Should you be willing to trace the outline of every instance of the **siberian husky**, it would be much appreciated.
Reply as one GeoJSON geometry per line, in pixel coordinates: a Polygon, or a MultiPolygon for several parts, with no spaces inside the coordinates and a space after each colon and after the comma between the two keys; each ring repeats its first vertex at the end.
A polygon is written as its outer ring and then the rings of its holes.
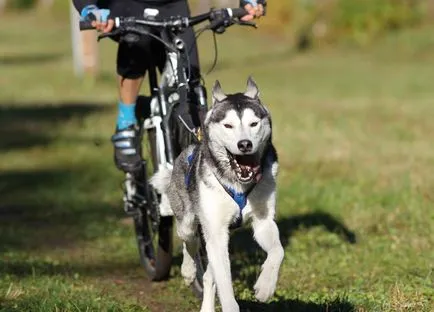
{"type": "Polygon", "coordinates": [[[210,312],[215,310],[215,296],[216,290],[224,312],[239,312],[239,306],[235,300],[232,282],[228,247],[230,227],[235,224],[239,226],[249,221],[253,227],[254,238],[267,255],[260,274],[254,286],[256,299],[264,303],[274,294],[280,267],[285,253],[279,238],[279,231],[275,220],[277,160],[277,155],[272,143],[271,115],[260,99],[258,87],[251,77],[248,78],[246,92],[225,95],[218,80],[212,90],[213,105],[205,117],[203,138],[200,143],[187,147],[177,158],[172,169],[161,169],[151,178],[151,183],[168,201],[177,221],[177,232],[183,243],[183,260],[181,272],[187,284],[191,284],[196,276],[196,267],[194,259],[198,244],[198,224],[202,228],[208,259],[208,266],[203,277],[203,299],[200,312],[210,312]]]}

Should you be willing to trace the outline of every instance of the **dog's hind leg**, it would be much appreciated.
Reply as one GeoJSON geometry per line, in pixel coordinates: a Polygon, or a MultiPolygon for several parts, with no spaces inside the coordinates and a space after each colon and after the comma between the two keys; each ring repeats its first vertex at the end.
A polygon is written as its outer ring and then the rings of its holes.
{"type": "Polygon", "coordinates": [[[194,257],[198,249],[198,241],[196,237],[192,237],[190,240],[183,242],[183,261],[181,267],[181,273],[184,279],[186,285],[189,286],[192,284],[196,277],[196,264],[194,260],[194,257]]]}
{"type": "Polygon", "coordinates": [[[213,277],[212,273],[211,268],[208,264],[207,268],[204,274],[203,279],[203,299],[200,312],[214,312],[215,310],[215,300],[216,288],[213,277]]]}
{"type": "Polygon", "coordinates": [[[184,215],[182,219],[177,221],[177,231],[179,236],[183,241],[183,259],[181,267],[181,273],[187,286],[191,285],[196,277],[196,265],[194,259],[198,249],[198,238],[196,235],[196,227],[195,217],[193,213],[189,213],[184,215]]]}
{"type": "Polygon", "coordinates": [[[254,287],[255,292],[255,296],[259,301],[264,302],[266,301],[274,294],[278,278],[279,271],[284,255],[284,251],[279,236],[279,231],[277,225],[271,216],[263,219],[257,217],[253,215],[252,219],[252,224],[254,232],[254,237],[263,250],[267,252],[267,257],[261,268],[261,273],[254,287]]]}

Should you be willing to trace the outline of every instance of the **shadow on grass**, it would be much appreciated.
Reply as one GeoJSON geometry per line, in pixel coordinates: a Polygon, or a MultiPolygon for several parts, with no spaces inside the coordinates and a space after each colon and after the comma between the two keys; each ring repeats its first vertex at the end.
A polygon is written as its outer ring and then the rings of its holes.
{"type": "MultiPolygon", "coordinates": [[[[350,230],[341,222],[330,214],[325,212],[317,211],[311,213],[296,215],[290,217],[279,219],[277,223],[279,229],[281,242],[284,248],[289,244],[291,238],[297,230],[304,229],[308,229],[314,227],[321,227],[330,232],[340,236],[346,242],[352,244],[356,243],[356,234],[350,230]]],[[[233,266],[234,277],[242,278],[246,283],[253,284],[256,279],[258,272],[253,272],[247,276],[239,276],[238,273],[243,267],[250,266],[259,267],[265,259],[266,255],[258,245],[254,242],[252,229],[248,227],[244,227],[234,232],[231,238],[230,246],[231,254],[234,254],[234,268],[233,266]]]]}
{"type": "Polygon", "coordinates": [[[99,179],[97,175],[92,175],[85,169],[75,169],[63,170],[13,171],[0,173],[0,251],[31,250],[62,247],[66,247],[78,240],[94,238],[104,234],[104,222],[110,219],[115,219],[123,215],[121,207],[113,207],[98,200],[98,196],[90,196],[91,185],[98,184],[99,179]]]}
{"type": "Polygon", "coordinates": [[[30,276],[54,276],[61,275],[69,277],[74,277],[74,275],[97,277],[112,277],[118,279],[126,279],[130,280],[135,278],[143,280],[143,276],[146,276],[144,269],[140,267],[138,258],[133,258],[129,261],[91,262],[83,261],[83,263],[77,263],[71,264],[64,261],[60,263],[52,260],[28,260],[18,260],[14,259],[11,262],[7,257],[0,259],[0,275],[13,275],[20,278],[24,278],[30,276]]]}
{"type": "MultiPolygon", "coordinates": [[[[130,243],[135,241],[133,227],[121,226],[120,221],[126,217],[122,207],[120,186],[122,175],[113,177],[113,171],[107,173],[101,163],[95,164],[97,159],[89,158],[80,167],[67,167],[43,169],[6,169],[0,172],[0,255],[0,275],[5,274],[28,276],[35,273],[39,275],[70,275],[75,273],[92,276],[106,276],[111,278],[115,274],[122,276],[140,269],[142,279],[145,271],[140,267],[138,255],[126,260],[110,259],[110,246],[106,246],[109,260],[95,263],[92,253],[84,255],[85,262],[72,265],[62,257],[63,261],[41,260],[40,255],[50,255],[53,250],[60,249],[79,259],[84,251],[82,243],[90,242],[123,230],[131,230],[130,243]],[[119,200],[114,203],[111,199],[105,200],[107,192],[117,192],[119,200]],[[38,254],[35,261],[19,256],[38,254]]],[[[27,103],[0,103],[0,152],[42,146],[58,139],[57,130],[66,122],[73,120],[75,125],[89,114],[98,113],[111,108],[100,104],[84,103],[37,104],[27,103]]],[[[72,137],[67,139],[69,144],[72,139],[72,144],[67,148],[74,148],[74,142],[80,138],[72,137]]],[[[48,153],[33,153],[31,157],[45,157],[48,153]]],[[[55,155],[51,155],[50,159],[56,160],[55,155]]]]}
{"type": "MultiPolygon", "coordinates": [[[[99,246],[95,255],[91,249],[83,248],[82,243],[91,242],[118,231],[121,225],[119,221],[126,217],[121,205],[121,192],[119,188],[119,206],[107,203],[99,196],[95,186],[102,183],[103,176],[91,173],[85,168],[67,170],[43,170],[22,172],[14,171],[0,174],[0,256],[0,276],[11,275],[21,278],[43,276],[54,276],[61,275],[72,278],[76,275],[109,279],[115,282],[125,280],[142,282],[146,272],[140,265],[138,254],[130,258],[110,258],[112,253],[116,253],[112,246],[106,246],[102,252],[99,246]],[[48,256],[57,249],[63,250],[69,255],[60,261],[43,257],[45,252],[48,256]],[[35,253],[42,256],[28,258],[24,255],[35,253]],[[98,252],[108,253],[102,259],[98,252]],[[69,263],[68,258],[79,259],[69,263]],[[106,256],[111,260],[105,260],[106,256]]],[[[125,243],[136,243],[131,224],[131,235],[125,243]]]]}
{"type": "Polygon", "coordinates": [[[82,119],[87,115],[97,112],[101,112],[109,108],[100,104],[90,103],[61,103],[53,105],[49,103],[36,105],[31,103],[15,103],[11,106],[10,103],[0,103],[0,124],[2,125],[0,129],[0,150],[24,148],[45,145],[52,141],[56,136],[56,127],[72,118],[82,119]]]}
{"type": "MultiPolygon", "coordinates": [[[[233,256],[232,262],[232,268],[233,278],[241,280],[247,287],[251,287],[255,282],[259,274],[261,264],[265,261],[266,255],[254,241],[252,230],[248,227],[237,230],[231,237],[230,249],[233,256]],[[247,267],[252,269],[245,270],[247,267]]],[[[315,227],[321,227],[330,232],[340,236],[343,241],[352,244],[356,244],[356,235],[341,222],[330,214],[325,212],[317,211],[315,212],[292,216],[287,218],[279,219],[277,223],[280,233],[280,238],[284,248],[289,244],[291,238],[297,230],[315,227]]],[[[318,303],[314,302],[307,302],[296,299],[278,298],[271,303],[264,304],[252,301],[243,301],[239,303],[243,311],[263,311],[284,312],[288,311],[301,312],[329,312],[333,311],[340,312],[355,311],[354,306],[350,303],[343,299],[337,299],[331,302],[318,303]]]]}
{"type": "Polygon", "coordinates": [[[14,66],[30,65],[34,64],[39,65],[57,61],[66,55],[62,53],[41,53],[39,54],[35,53],[30,54],[25,54],[5,55],[0,57],[0,65],[7,66],[5,65],[14,66]]]}
{"type": "Polygon", "coordinates": [[[282,243],[284,245],[288,245],[289,239],[297,229],[298,230],[301,228],[310,228],[318,226],[322,227],[328,231],[334,233],[338,235],[345,241],[351,244],[356,244],[356,237],[355,233],[350,230],[340,221],[330,214],[325,212],[317,211],[315,212],[293,216],[288,218],[282,219],[278,221],[278,225],[280,232],[282,243]]]}
{"type": "Polygon", "coordinates": [[[321,303],[310,302],[306,302],[301,300],[295,299],[291,299],[277,298],[277,300],[270,303],[262,303],[246,301],[239,301],[240,306],[240,310],[246,312],[289,312],[287,311],[296,312],[351,312],[355,311],[355,307],[347,301],[342,299],[337,299],[333,301],[321,303]]]}

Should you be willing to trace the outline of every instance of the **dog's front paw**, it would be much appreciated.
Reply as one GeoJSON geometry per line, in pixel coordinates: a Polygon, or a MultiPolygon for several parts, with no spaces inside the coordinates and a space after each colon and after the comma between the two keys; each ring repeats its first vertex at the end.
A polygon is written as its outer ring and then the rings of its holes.
{"type": "Polygon", "coordinates": [[[185,284],[188,286],[190,286],[194,281],[196,277],[196,265],[194,261],[192,261],[184,259],[181,266],[181,273],[184,279],[185,284]]]}
{"type": "Polygon", "coordinates": [[[267,272],[267,270],[263,270],[254,286],[255,294],[256,299],[257,299],[261,302],[265,302],[274,294],[276,287],[276,281],[270,276],[270,272],[267,272]]]}

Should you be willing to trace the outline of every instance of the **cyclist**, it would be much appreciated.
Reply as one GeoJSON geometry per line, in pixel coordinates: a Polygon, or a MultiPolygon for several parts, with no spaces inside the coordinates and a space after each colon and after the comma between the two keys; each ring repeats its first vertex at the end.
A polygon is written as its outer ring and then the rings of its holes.
{"type": "MultiPolygon", "coordinates": [[[[133,43],[118,38],[117,64],[118,86],[119,95],[118,112],[115,133],[111,138],[114,145],[114,158],[116,166],[122,171],[133,173],[141,166],[141,153],[139,133],[139,127],[137,123],[135,112],[136,101],[144,76],[151,65],[150,58],[161,70],[165,60],[164,46],[158,41],[148,36],[133,43]]],[[[158,9],[158,17],[165,18],[173,15],[190,16],[187,0],[72,0],[82,19],[87,19],[92,13],[95,20],[91,24],[99,31],[105,33],[110,32],[114,25],[114,20],[109,16],[134,16],[138,18],[143,17],[144,8],[158,9]]],[[[189,50],[190,71],[190,91],[200,85],[200,77],[199,60],[193,28],[189,28],[181,36],[189,50]]],[[[242,20],[247,21],[264,14],[265,0],[241,0],[240,5],[245,8],[248,13],[242,20]]],[[[192,129],[198,124],[192,118],[188,107],[181,107],[178,112],[192,129]]],[[[189,101],[195,103],[193,91],[189,95],[189,101]]]]}

